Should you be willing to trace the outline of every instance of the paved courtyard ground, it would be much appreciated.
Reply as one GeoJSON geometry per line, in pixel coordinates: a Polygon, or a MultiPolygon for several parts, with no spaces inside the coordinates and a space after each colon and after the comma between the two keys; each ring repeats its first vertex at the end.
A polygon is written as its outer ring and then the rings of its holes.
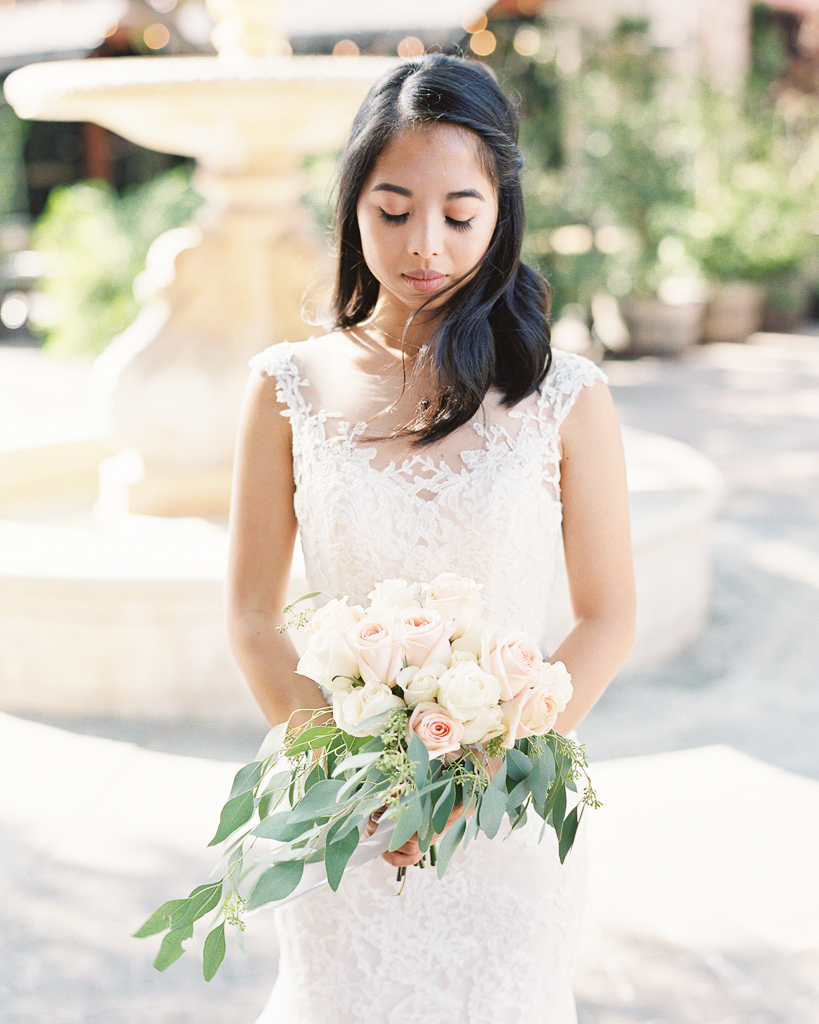
{"type": "MultiPolygon", "coordinates": [[[[666,664],[618,678],[583,726],[604,808],[591,822],[592,857],[587,924],[577,981],[580,1024],[817,1024],[819,1015],[819,709],[819,337],[760,336],[756,345],[703,347],[678,360],[615,361],[606,366],[623,422],[684,440],[712,459],[724,474],[727,492],[714,529],[713,591],[709,621],[693,646],[666,664]]],[[[190,955],[161,976],[150,967],[153,945],[128,936],[158,901],[180,894],[207,873],[212,859],[204,849],[236,763],[251,757],[264,730],[154,721],[42,718],[37,722],[0,714],[0,899],[0,1019],[11,1024],[212,1024],[252,1022],[273,983],[276,951],[271,921],[258,916],[244,958],[235,948],[214,982],[204,984],[190,955]]],[[[0,348],[0,429],[7,443],[83,425],[83,367],[45,365],[37,352],[0,348]]]]}

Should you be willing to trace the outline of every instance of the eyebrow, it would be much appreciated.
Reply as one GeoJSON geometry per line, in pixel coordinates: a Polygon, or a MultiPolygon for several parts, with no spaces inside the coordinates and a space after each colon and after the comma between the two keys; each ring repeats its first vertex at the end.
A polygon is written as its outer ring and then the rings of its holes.
{"type": "MultiPolygon", "coordinates": [[[[466,189],[448,193],[446,197],[447,201],[457,200],[463,198],[474,198],[485,202],[483,195],[475,189],[466,189]]],[[[372,192],[384,191],[391,192],[407,197],[412,197],[411,190],[389,183],[379,183],[373,187],[372,192]]]]}

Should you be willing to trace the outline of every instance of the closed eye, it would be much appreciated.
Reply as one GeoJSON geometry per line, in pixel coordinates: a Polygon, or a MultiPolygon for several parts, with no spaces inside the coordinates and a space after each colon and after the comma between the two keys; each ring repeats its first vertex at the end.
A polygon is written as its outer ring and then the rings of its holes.
{"type": "Polygon", "coordinates": [[[379,208],[383,218],[388,224],[396,226],[404,224],[408,218],[409,214],[405,213],[397,215],[388,214],[385,210],[379,208]]]}
{"type": "MultiPolygon", "coordinates": [[[[408,220],[409,212],[395,215],[389,213],[381,208],[379,208],[382,218],[389,224],[393,226],[398,226],[402,225],[408,220]]],[[[465,220],[459,220],[450,217],[446,217],[446,221],[449,226],[455,230],[463,232],[470,229],[473,218],[469,218],[465,220]]]]}

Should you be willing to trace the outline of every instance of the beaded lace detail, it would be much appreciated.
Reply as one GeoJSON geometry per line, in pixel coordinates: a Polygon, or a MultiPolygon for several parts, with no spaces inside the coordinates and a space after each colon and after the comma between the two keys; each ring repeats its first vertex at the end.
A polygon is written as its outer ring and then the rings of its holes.
{"type": "MultiPolygon", "coordinates": [[[[489,619],[525,630],[544,641],[561,520],[559,428],[581,390],[604,376],[590,361],[558,351],[541,392],[507,410],[491,394],[474,420],[428,450],[414,451],[387,441],[368,441],[373,427],[329,410],[320,390],[300,368],[299,346],[283,342],[258,355],[251,365],[276,378],[278,396],[291,420],[296,488],[295,503],[310,589],[364,603],[378,579],[429,580],[448,570],[481,582],[489,619]]],[[[258,1024],[574,1024],[576,1018],[570,980],[577,943],[584,888],[584,842],[579,839],[565,865],[560,865],[552,830],[537,844],[541,823],[537,818],[505,840],[481,838],[455,855],[442,882],[430,870],[410,869],[402,896],[396,897],[395,870],[380,858],[344,877],[338,893],[318,889],[276,912],[282,953],[276,987],[258,1024]]]]}

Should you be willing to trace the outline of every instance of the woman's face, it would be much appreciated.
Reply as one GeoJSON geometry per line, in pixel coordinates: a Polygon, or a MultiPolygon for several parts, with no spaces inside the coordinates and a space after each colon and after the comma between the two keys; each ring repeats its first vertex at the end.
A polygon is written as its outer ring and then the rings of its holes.
{"type": "Polygon", "coordinates": [[[472,133],[446,123],[404,130],[391,141],[379,157],[360,194],[357,209],[364,259],[380,285],[377,313],[391,311],[404,318],[443,289],[469,275],[489,248],[497,219],[498,206],[495,186],[487,175],[481,161],[480,141],[472,133]]]}

